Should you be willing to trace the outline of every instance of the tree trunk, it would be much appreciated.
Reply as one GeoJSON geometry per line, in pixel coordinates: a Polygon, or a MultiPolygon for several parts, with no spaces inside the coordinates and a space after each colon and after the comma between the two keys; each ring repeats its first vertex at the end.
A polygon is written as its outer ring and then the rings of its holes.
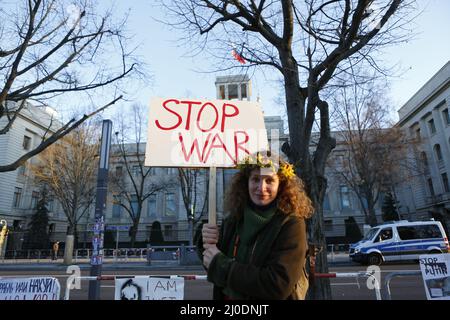
{"type": "MultiPolygon", "coordinates": [[[[132,219],[133,223],[132,227],[130,229],[130,233],[129,231],[130,237],[130,242],[131,248],[134,248],[136,240],[136,236],[138,231],[138,227],[142,210],[142,202],[138,202],[138,206],[136,214],[136,216],[132,219]]],[[[141,193],[142,195],[142,191],[141,189],[141,193]]]]}
{"type": "MultiPolygon", "coordinates": [[[[308,242],[321,250],[317,255],[315,259],[315,272],[324,273],[328,272],[326,243],[322,225],[323,218],[322,205],[326,188],[326,181],[323,177],[324,166],[316,170],[310,156],[309,150],[310,134],[304,130],[305,123],[304,119],[306,98],[304,96],[300,87],[299,80],[298,67],[294,58],[288,52],[282,53],[280,55],[284,72],[284,81],[286,104],[288,116],[289,134],[290,142],[288,147],[284,146],[283,150],[287,155],[291,163],[294,163],[305,185],[306,191],[313,203],[315,209],[315,213],[308,223],[308,242]]],[[[328,300],[332,299],[330,283],[328,279],[311,279],[310,288],[308,294],[308,299],[315,299],[328,300]]]]}
{"type": "Polygon", "coordinates": [[[133,224],[131,228],[130,229],[130,233],[129,231],[130,237],[130,247],[133,248],[134,248],[136,239],[136,237],[138,229],[138,221],[133,221],[133,224]]]}
{"type": "Polygon", "coordinates": [[[69,225],[69,229],[66,236],[65,246],[64,253],[64,264],[67,265],[71,265],[72,263],[74,244],[74,236],[75,228],[76,228],[74,224],[70,223],[69,225]]]}
{"type": "MultiPolygon", "coordinates": [[[[310,190],[309,195],[313,203],[315,209],[315,213],[308,223],[309,244],[314,246],[318,252],[315,258],[315,273],[328,273],[329,271],[328,266],[326,241],[323,226],[323,208],[322,204],[326,188],[326,181],[325,186],[319,187],[321,184],[312,183],[308,188],[310,190]]],[[[331,300],[332,298],[330,282],[328,278],[315,278],[311,273],[310,277],[311,281],[308,296],[309,299],[320,300],[331,300]]],[[[309,253],[311,264],[311,258],[314,254],[311,249],[309,253]]],[[[321,178],[316,176],[316,180],[321,178]]]]}

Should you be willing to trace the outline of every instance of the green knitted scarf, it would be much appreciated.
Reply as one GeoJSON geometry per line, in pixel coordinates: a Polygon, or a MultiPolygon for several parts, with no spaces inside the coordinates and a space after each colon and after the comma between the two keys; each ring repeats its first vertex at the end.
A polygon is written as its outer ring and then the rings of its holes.
{"type": "MultiPolygon", "coordinates": [[[[251,208],[247,205],[244,210],[243,221],[238,224],[237,231],[234,237],[235,240],[238,234],[240,238],[235,259],[241,263],[249,263],[252,252],[251,252],[256,240],[257,235],[262,228],[268,223],[274,215],[277,209],[277,206],[273,206],[265,210],[260,210],[251,208]]],[[[241,299],[244,297],[227,287],[224,290],[224,294],[233,298],[234,299],[241,299]]],[[[234,241],[228,253],[228,257],[233,257],[234,241]]]]}

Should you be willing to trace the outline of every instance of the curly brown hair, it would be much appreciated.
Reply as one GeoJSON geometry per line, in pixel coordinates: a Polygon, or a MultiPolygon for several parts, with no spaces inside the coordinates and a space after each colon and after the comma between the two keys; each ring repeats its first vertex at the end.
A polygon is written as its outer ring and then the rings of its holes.
{"type": "MultiPolygon", "coordinates": [[[[314,211],[310,198],[308,197],[304,188],[304,184],[298,176],[288,178],[279,171],[277,173],[279,180],[279,184],[277,196],[274,201],[277,201],[277,206],[284,214],[291,215],[295,215],[304,218],[310,218],[314,211]]],[[[238,219],[242,217],[243,211],[249,200],[248,183],[249,178],[252,171],[259,168],[254,165],[250,165],[241,168],[233,177],[231,184],[227,190],[225,198],[225,211],[229,213],[231,217],[238,219]],[[247,190],[247,192],[243,192],[243,190],[247,190]]],[[[279,162],[280,166],[288,164],[284,159],[279,158],[279,162]]]]}

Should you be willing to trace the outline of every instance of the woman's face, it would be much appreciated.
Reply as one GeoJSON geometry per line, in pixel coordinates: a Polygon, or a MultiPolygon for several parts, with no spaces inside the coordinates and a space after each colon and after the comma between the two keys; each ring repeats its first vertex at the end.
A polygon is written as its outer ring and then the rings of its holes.
{"type": "Polygon", "coordinates": [[[262,173],[260,169],[256,169],[251,172],[248,182],[248,185],[250,198],[254,204],[261,206],[267,205],[274,201],[277,195],[279,186],[279,176],[275,173],[270,173],[265,170],[262,173]]]}

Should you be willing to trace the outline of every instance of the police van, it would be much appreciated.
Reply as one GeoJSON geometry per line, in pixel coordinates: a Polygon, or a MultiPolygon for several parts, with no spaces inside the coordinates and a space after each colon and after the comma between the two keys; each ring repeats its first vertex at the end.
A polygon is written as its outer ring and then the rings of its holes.
{"type": "Polygon", "coordinates": [[[363,264],[376,265],[380,265],[382,262],[412,260],[418,259],[420,254],[446,253],[450,251],[449,242],[442,225],[439,221],[426,221],[410,222],[406,220],[402,220],[381,225],[371,228],[364,238],[360,241],[350,246],[349,256],[352,260],[363,264]]]}

